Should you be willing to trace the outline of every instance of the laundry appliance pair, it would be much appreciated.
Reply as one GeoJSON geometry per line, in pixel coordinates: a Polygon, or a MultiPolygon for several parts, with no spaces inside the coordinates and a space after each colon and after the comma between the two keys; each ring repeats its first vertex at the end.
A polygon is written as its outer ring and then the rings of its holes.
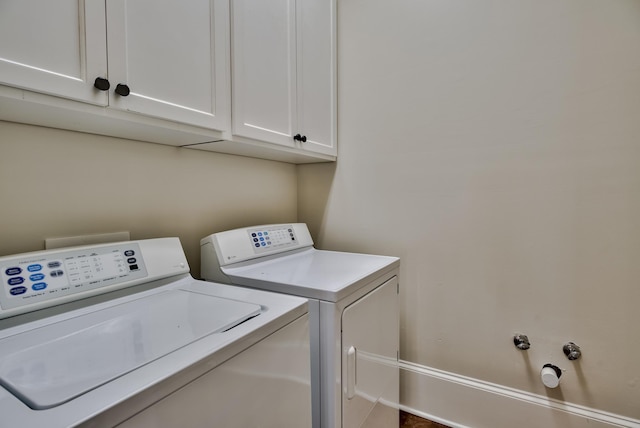
{"type": "Polygon", "coordinates": [[[9,427],[176,427],[311,427],[315,428],[398,427],[398,258],[317,250],[304,223],[249,227],[213,234],[201,240],[202,277],[210,282],[194,280],[178,238],[164,238],[58,249],[0,257],[0,420],[9,427]]]}

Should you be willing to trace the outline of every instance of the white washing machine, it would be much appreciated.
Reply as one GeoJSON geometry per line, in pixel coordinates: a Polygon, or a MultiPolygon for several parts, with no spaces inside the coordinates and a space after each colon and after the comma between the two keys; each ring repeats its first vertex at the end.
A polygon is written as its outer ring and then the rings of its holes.
{"type": "Polygon", "coordinates": [[[201,239],[201,276],[208,281],[224,282],[308,298],[311,332],[313,428],[348,428],[365,427],[398,428],[399,379],[398,356],[399,334],[399,285],[398,281],[399,259],[394,257],[316,250],[305,223],[256,226],[217,233],[201,239]]]}
{"type": "Polygon", "coordinates": [[[0,258],[0,426],[21,428],[104,427],[288,427],[311,426],[311,399],[308,307],[306,299],[194,280],[178,238],[162,238],[28,253],[0,258]]]}

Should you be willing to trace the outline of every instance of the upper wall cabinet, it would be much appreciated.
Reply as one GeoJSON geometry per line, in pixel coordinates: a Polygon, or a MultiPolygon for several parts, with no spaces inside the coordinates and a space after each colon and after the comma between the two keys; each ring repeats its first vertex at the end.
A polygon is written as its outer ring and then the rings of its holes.
{"type": "Polygon", "coordinates": [[[6,85],[119,110],[222,131],[230,129],[230,85],[228,80],[229,56],[229,13],[227,0],[191,0],[176,2],[158,2],[154,0],[111,0],[107,1],[85,0],[3,0],[0,6],[0,83],[6,85]]]}
{"type": "Polygon", "coordinates": [[[185,0],[177,1],[133,0],[0,0],[0,120],[11,121],[211,151],[296,163],[323,162],[336,160],[336,125],[335,0],[185,0]]]}
{"type": "Polygon", "coordinates": [[[39,1],[3,0],[0,6],[0,83],[54,95],[88,102],[103,106],[108,104],[108,94],[97,90],[93,87],[94,79],[107,76],[105,7],[104,2],[87,1],[86,4],[77,0],[39,1]]]}
{"type": "Polygon", "coordinates": [[[234,137],[244,137],[332,156],[336,156],[336,97],[335,0],[231,0],[232,29],[232,132],[234,137]]]}
{"type": "Polygon", "coordinates": [[[108,0],[107,7],[108,76],[113,90],[110,94],[110,106],[116,108],[220,130],[228,129],[229,119],[228,60],[228,4],[223,1],[197,0],[180,1],[134,0],[108,0]]]}

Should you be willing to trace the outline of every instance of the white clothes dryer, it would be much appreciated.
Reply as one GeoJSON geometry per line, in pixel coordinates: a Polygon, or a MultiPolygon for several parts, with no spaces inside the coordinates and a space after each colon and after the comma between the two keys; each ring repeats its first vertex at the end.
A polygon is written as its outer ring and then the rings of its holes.
{"type": "Polygon", "coordinates": [[[252,288],[308,298],[311,333],[313,428],[355,428],[371,426],[389,428],[398,427],[399,382],[398,354],[399,336],[399,259],[394,257],[318,250],[313,247],[313,241],[306,225],[301,223],[257,226],[216,233],[201,239],[201,275],[204,280],[230,283],[252,288]]]}
{"type": "Polygon", "coordinates": [[[259,427],[311,426],[311,403],[309,333],[306,299],[194,280],[178,238],[161,238],[36,252],[0,257],[0,425],[19,428],[114,427],[259,427]]]}

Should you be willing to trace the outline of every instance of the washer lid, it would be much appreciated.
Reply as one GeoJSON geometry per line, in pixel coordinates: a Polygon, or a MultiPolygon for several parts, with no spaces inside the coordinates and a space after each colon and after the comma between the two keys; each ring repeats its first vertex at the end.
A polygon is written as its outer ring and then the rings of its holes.
{"type": "Polygon", "coordinates": [[[399,259],[395,257],[321,250],[310,248],[300,252],[278,256],[270,256],[252,261],[220,268],[231,280],[235,284],[304,297],[336,302],[364,286],[376,277],[389,270],[399,267],[399,259]]]}
{"type": "Polygon", "coordinates": [[[39,410],[58,406],[103,384],[203,337],[210,334],[224,331],[260,313],[261,309],[259,305],[235,301],[183,290],[170,290],[32,330],[0,340],[0,383],[31,408],[39,410]]]}

